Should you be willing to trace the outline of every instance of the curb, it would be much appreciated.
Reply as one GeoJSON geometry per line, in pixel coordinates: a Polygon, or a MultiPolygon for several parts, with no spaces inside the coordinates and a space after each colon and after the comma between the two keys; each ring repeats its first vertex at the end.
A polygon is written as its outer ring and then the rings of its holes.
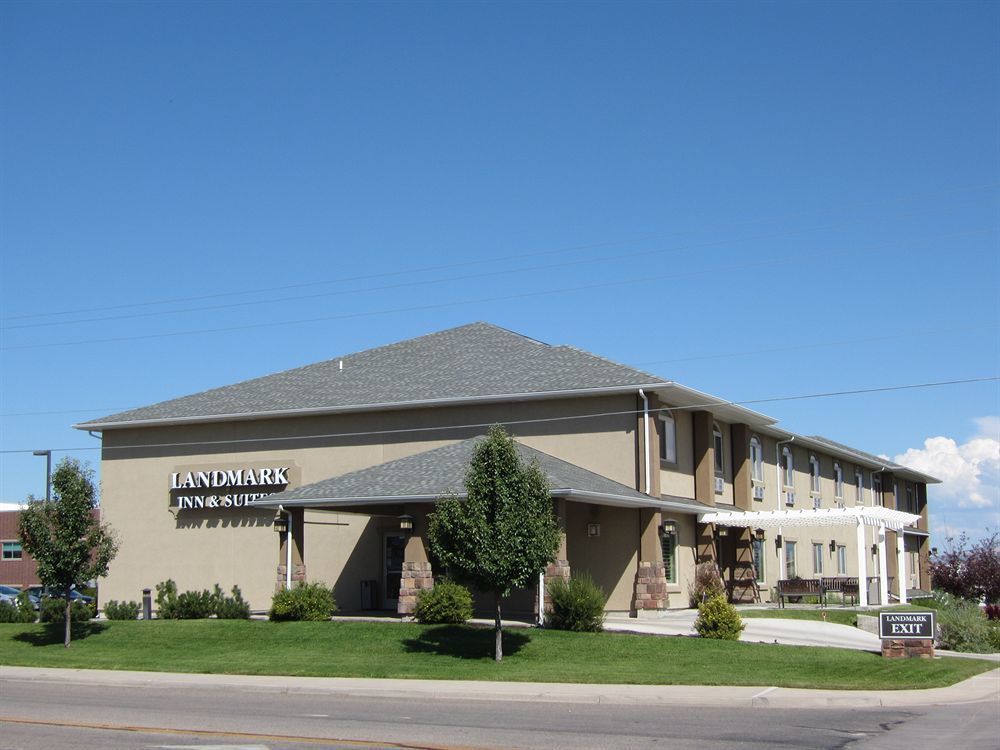
{"type": "Polygon", "coordinates": [[[358,697],[413,698],[415,694],[441,700],[521,701],[583,704],[724,706],[774,708],[859,708],[950,705],[988,701],[1000,704],[1000,669],[991,670],[949,687],[918,690],[882,691],[851,691],[817,690],[756,686],[678,686],[459,681],[224,675],[0,666],[0,680],[36,682],[54,682],[123,687],[168,688],[226,688],[237,690],[286,694],[326,694],[358,697]]]}

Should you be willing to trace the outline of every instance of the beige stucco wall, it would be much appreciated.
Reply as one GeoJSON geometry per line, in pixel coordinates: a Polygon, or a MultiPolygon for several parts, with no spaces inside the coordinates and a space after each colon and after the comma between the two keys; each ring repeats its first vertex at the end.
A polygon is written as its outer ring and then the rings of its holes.
{"type": "MultiPolygon", "coordinates": [[[[142,589],[172,577],[181,590],[239,585],[255,610],[268,608],[276,579],[278,536],[272,530],[273,511],[249,508],[170,512],[170,474],[198,469],[232,469],[250,466],[289,467],[290,488],[421,452],[485,432],[486,427],[439,430],[433,428],[623,412],[634,409],[634,397],[601,397],[316,417],[291,418],[107,431],[104,435],[101,506],[104,519],[120,533],[121,549],[101,587],[101,599],[140,599],[142,589]],[[390,432],[421,426],[421,432],[390,432]]],[[[632,487],[635,483],[635,417],[627,413],[565,421],[545,421],[514,425],[510,431],[526,444],[632,487]]],[[[308,513],[304,551],[308,578],[336,585],[343,608],[353,608],[361,579],[381,576],[381,525],[368,517],[325,513],[308,513]]]]}
{"type": "Polygon", "coordinates": [[[607,595],[606,609],[610,611],[626,612],[631,609],[638,558],[638,549],[640,529],[639,510],[571,502],[567,504],[566,535],[568,557],[572,572],[587,572],[607,595]],[[588,526],[591,522],[600,524],[600,536],[588,537],[588,526]]]}

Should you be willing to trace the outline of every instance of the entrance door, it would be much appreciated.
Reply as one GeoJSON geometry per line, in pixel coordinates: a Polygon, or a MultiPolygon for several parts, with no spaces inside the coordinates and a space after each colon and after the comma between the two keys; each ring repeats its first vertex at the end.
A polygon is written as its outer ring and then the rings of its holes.
{"type": "Polygon", "coordinates": [[[384,604],[386,608],[395,609],[398,604],[404,558],[405,538],[399,534],[387,533],[384,537],[384,552],[383,556],[384,568],[384,604]]]}

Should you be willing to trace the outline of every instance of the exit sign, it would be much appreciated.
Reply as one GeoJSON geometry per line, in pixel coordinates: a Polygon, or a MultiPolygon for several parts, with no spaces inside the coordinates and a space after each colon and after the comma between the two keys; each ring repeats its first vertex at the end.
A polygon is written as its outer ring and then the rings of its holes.
{"type": "Polygon", "coordinates": [[[879,617],[879,634],[881,639],[933,639],[935,635],[935,621],[933,612],[880,612],[879,617]]]}

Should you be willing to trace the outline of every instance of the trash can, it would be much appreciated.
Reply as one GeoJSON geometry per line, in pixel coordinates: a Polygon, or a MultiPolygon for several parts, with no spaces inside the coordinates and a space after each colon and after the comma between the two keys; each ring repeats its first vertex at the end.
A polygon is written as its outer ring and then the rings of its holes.
{"type": "Polygon", "coordinates": [[[373,610],[377,608],[377,582],[374,580],[363,580],[361,583],[361,610],[373,610]]]}

